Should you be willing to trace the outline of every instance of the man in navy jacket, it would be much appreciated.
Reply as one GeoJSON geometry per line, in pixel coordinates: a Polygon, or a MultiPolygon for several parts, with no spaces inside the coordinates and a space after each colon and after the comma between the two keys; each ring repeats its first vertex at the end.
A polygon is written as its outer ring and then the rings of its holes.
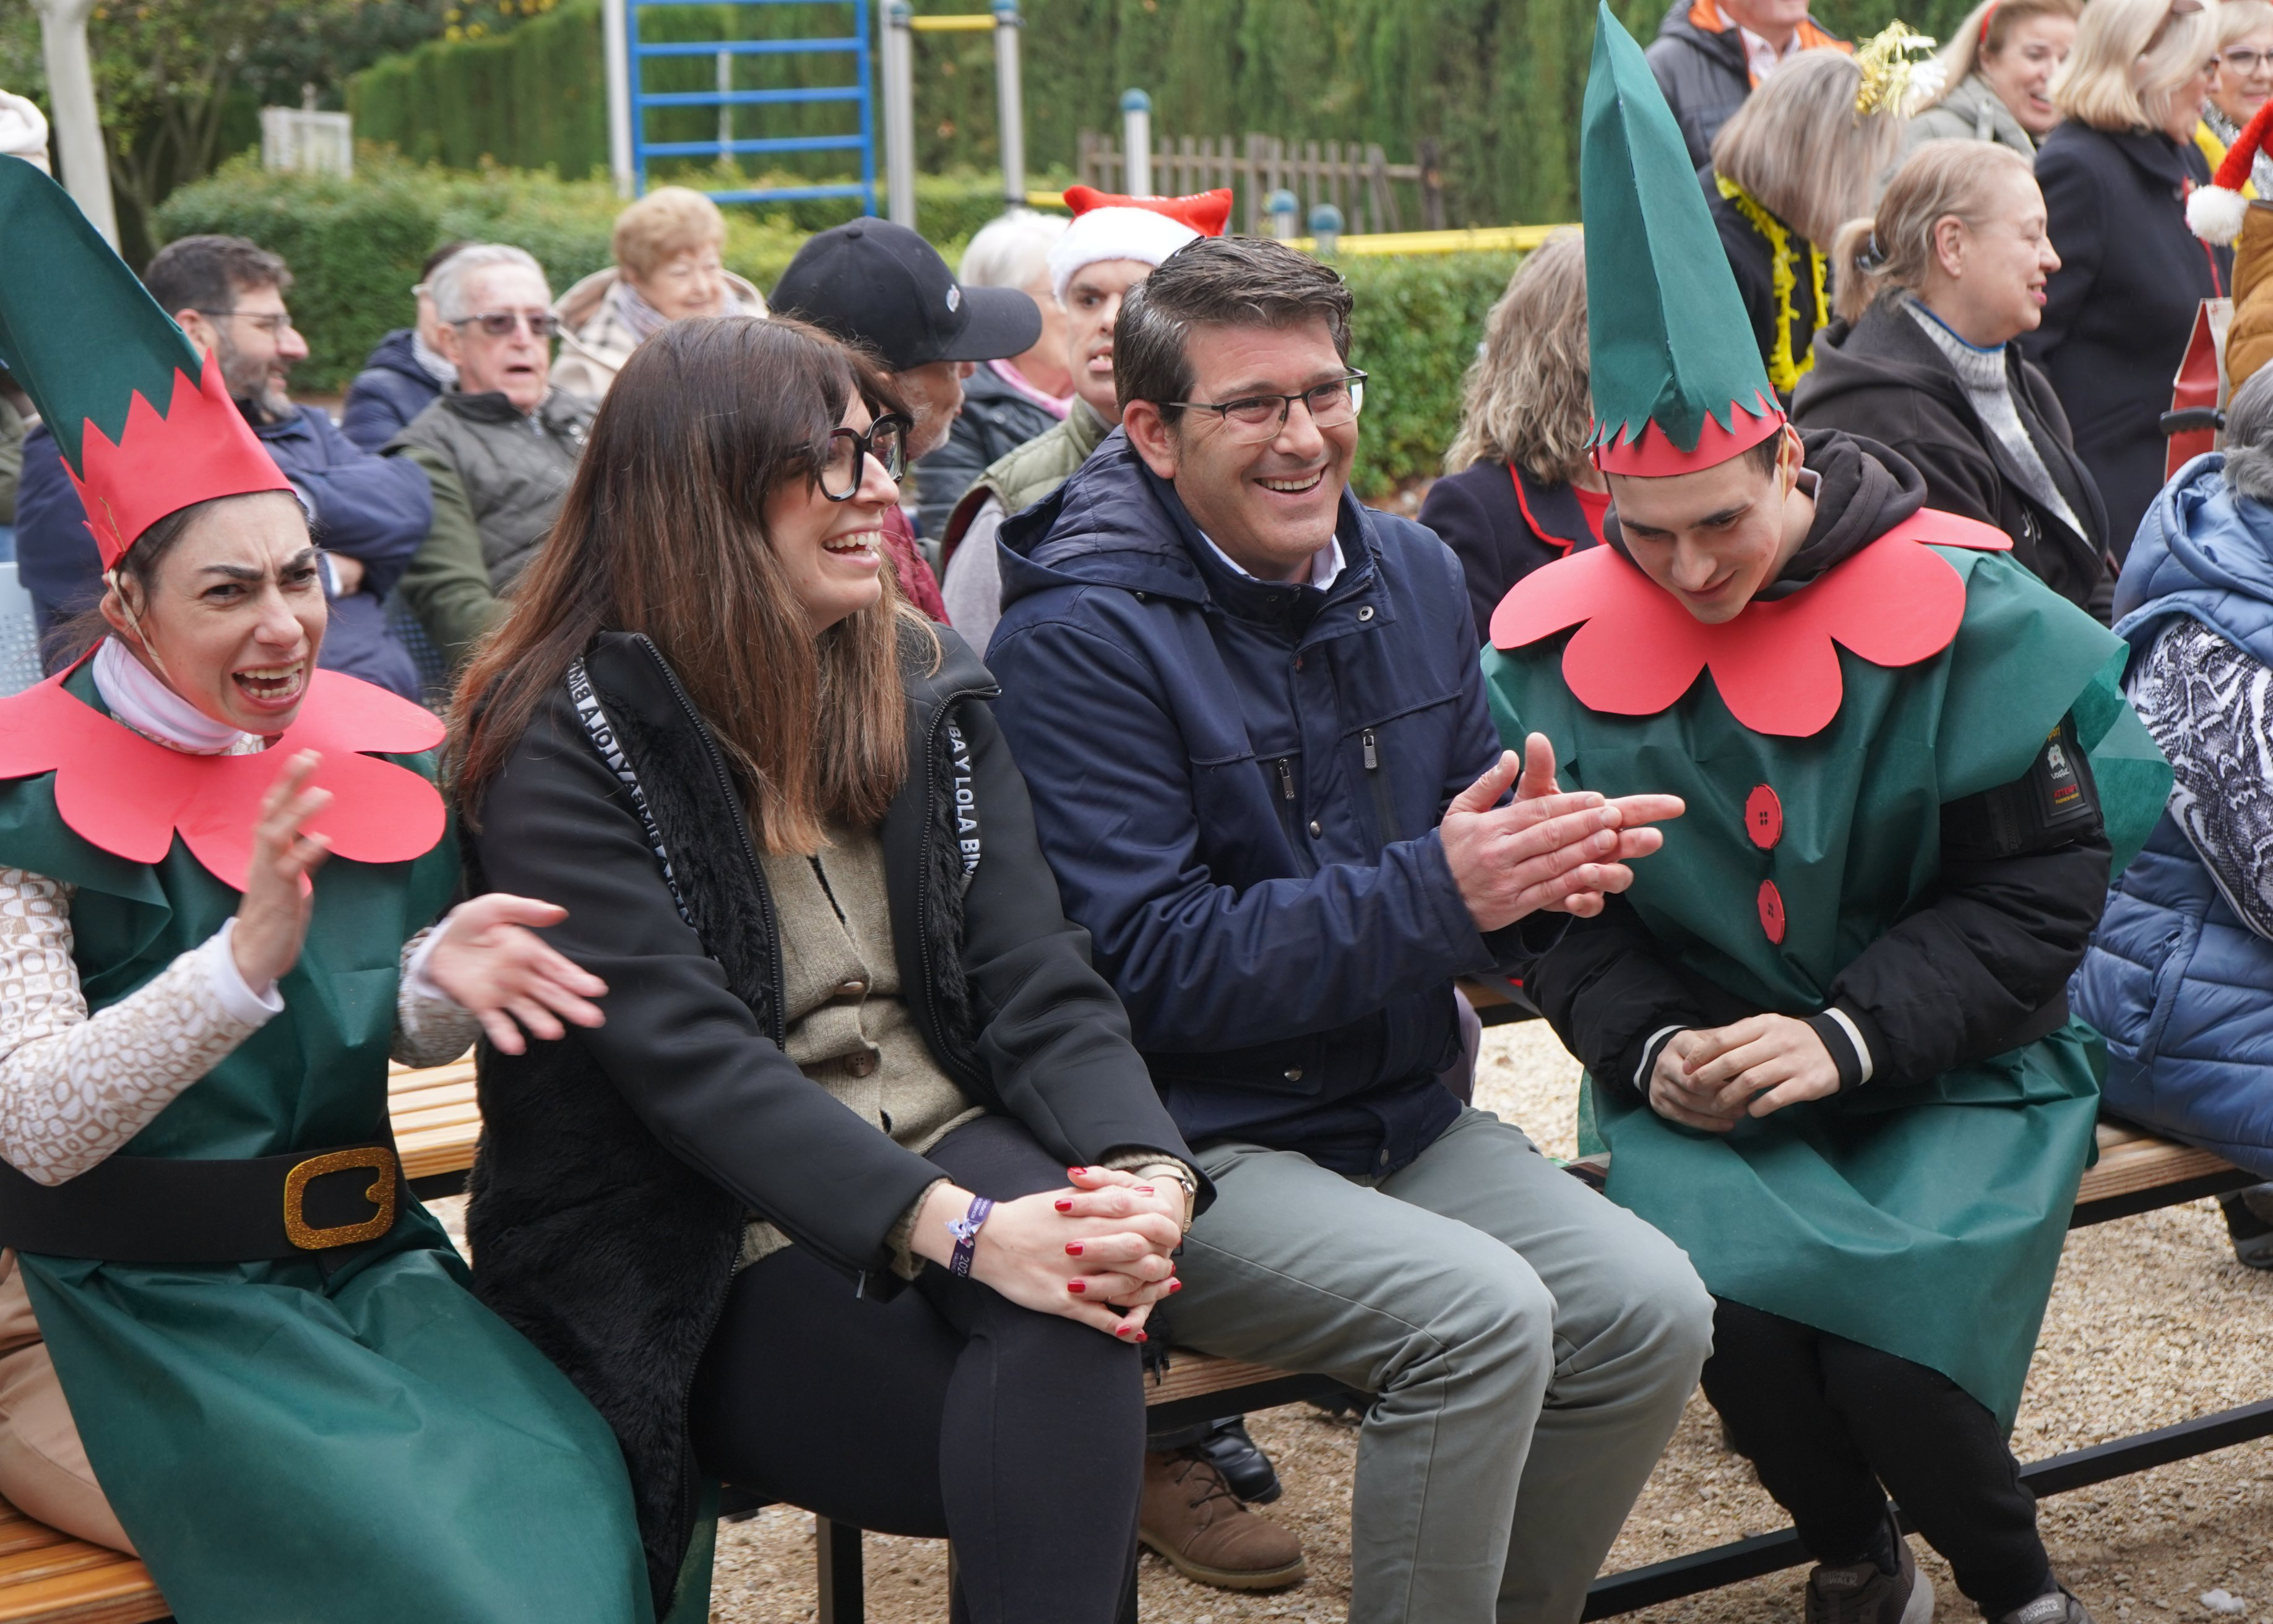
{"type": "MultiPolygon", "coordinates": [[[[153,258],[145,283],[199,347],[218,356],[229,390],[308,510],[314,538],[326,552],[329,621],[319,663],[417,700],[421,687],[410,657],[386,625],[382,603],[431,524],[431,491],[417,468],[369,455],[349,442],[319,408],[294,404],[284,391],[289,368],[308,353],[283,304],[290,274],[281,259],[244,239],[206,236],[180,239],[153,258]]],[[[26,438],[16,518],[19,578],[34,600],[43,636],[95,604],[101,592],[100,560],[53,436],[43,425],[26,438]]],[[[67,650],[49,648],[49,668],[67,650]]]]}
{"type": "MultiPolygon", "coordinates": [[[[1543,739],[1522,764],[1501,750],[1488,717],[1459,567],[1432,533],[1360,507],[1347,491],[1362,383],[1347,368],[1349,293],[1330,269],[1279,244],[1223,237],[1183,248],[1128,297],[1114,343],[1122,425],[1055,494],[1005,523],[1000,540],[1005,610],[988,657],[1005,690],[996,710],[1032,792],[1038,827],[1071,918],[1089,929],[1170,1109],[1219,1192],[1189,1235],[1172,1332],[1199,1350],[1332,1376],[1379,1395],[1364,1425],[1353,1517],[1353,1620],[1577,1620],[1587,1588],[1678,1417],[1709,1344],[1710,1300],[1669,1241],[1543,1161],[1519,1130],[1461,1104],[1437,1079],[1459,1056],[1456,976],[1518,966],[1560,931],[1549,909],[1587,914],[1624,884],[1677,801],[1557,795],[1543,739]]],[[[1148,1472],[1143,1534],[1174,1559],[1192,1467],[1157,1457],[1148,1472]]]]}

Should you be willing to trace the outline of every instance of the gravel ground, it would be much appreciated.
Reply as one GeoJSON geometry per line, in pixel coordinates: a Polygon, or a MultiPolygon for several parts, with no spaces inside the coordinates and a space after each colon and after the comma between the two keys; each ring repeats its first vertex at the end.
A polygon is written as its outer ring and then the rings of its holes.
{"type": "MultiPolygon", "coordinates": [[[[2030,1460],[2273,1395],[2273,1279],[2234,1262],[2215,1204],[2206,1201],[2082,1230],[2068,1242],[2014,1438],[2018,1454],[2030,1460]]],[[[2261,1441],[2046,1500],[2041,1518],[2058,1570],[2103,1623],[2220,1617],[2201,1597],[2222,1590],[2259,1618],[2273,1613],[2273,1441],[2261,1441]]],[[[1141,1577],[1145,1624],[1228,1624],[1235,1619],[1342,1619],[1348,1601],[1347,1518],[1356,1436],[1354,1425],[1300,1405],[1252,1417],[1251,1432],[1279,1464],[1287,1492],[1268,1513],[1302,1533],[1312,1571],[1307,1584],[1276,1596],[1241,1596],[1194,1586],[1148,1553],[1141,1577]]],[[[1637,1506],[1605,1571],[1623,1569],[1784,1525],[1742,1460],[1722,1451],[1712,1411],[1698,1398],[1637,1506]]],[[[721,1624],[800,1624],[815,1614],[811,1517],[775,1507],[721,1531],[712,1617],[721,1624]]],[[[1537,1023],[1488,1033],[1477,1102],[1521,1124],[1549,1153],[1570,1155],[1578,1067],[1537,1023]]],[[[869,1618],[876,1624],[945,1624],[946,1547],[935,1542],[868,1538],[869,1618]]],[[[1799,1569],[1632,1615],[1646,1624],[1797,1624],[1799,1569]]],[[[1918,1545],[1923,1567],[1938,1582],[1942,1620],[1972,1619],[1943,1565],[1918,1545]]]]}

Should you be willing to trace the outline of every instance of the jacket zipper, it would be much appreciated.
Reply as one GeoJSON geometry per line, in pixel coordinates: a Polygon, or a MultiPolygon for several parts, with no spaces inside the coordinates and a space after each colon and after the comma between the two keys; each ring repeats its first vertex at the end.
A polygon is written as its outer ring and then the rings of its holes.
{"type": "Polygon", "coordinates": [[[1387,780],[1380,771],[1377,735],[1375,728],[1368,727],[1360,733],[1363,763],[1376,812],[1380,838],[1384,846],[1399,838],[1387,780]]]}

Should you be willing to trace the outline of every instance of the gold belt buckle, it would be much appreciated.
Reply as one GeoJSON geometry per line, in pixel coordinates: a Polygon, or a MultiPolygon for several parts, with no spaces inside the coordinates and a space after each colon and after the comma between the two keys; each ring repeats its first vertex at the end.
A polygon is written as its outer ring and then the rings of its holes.
{"type": "Polygon", "coordinates": [[[301,1162],[287,1173],[283,1194],[283,1220],[288,1238],[295,1247],[310,1251],[329,1249],[377,1239],[392,1230],[397,1215],[398,1165],[394,1154],[385,1147],[332,1152],[301,1162]],[[379,1209],[373,1218],[354,1224],[321,1228],[311,1227],[305,1219],[304,1206],[307,1184],[319,1177],[357,1168],[369,1168],[378,1176],[365,1194],[379,1209]]]}

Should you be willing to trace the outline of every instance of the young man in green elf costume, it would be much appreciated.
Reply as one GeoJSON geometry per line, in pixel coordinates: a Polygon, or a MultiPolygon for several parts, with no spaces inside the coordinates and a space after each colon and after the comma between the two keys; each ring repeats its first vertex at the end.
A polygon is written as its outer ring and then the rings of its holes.
{"type": "MultiPolygon", "coordinates": [[[[460,864],[432,771],[441,721],[399,696],[316,665],[326,624],[319,557],[300,505],[221,382],[51,179],[0,155],[0,235],[13,259],[0,284],[0,357],[56,434],[104,567],[103,636],[71,670],[0,703],[0,1492],[37,1518],[143,1559],[180,1624],[650,1624],[653,1605],[621,1451],[605,1423],[542,1353],[473,1297],[462,1260],[404,1185],[388,1130],[387,1059],[427,1065],[461,1053],[479,1030],[506,1053],[600,1019],[604,987],[531,933],[566,916],[551,904],[491,892],[449,909],[460,864]]],[[[708,1617],[706,1566],[679,1586],[688,1617],[708,1617]]]]}
{"type": "Polygon", "coordinates": [[[1603,7],[1584,109],[1582,172],[1596,455],[1613,492],[1609,543],[1527,576],[1497,609],[1485,671],[1503,737],[1546,733],[1573,788],[1679,793],[1689,807],[1654,863],[1594,920],[1575,920],[1534,979],[1542,1008],[1590,1072],[1584,1132],[1611,1150],[1608,1192],[1683,1244],[1718,1302],[1705,1389],[1818,1562],[1805,1589],[1809,1620],[1923,1624],[1934,1603],[1887,1511],[1890,1491],[1987,1618],[2014,1624],[2082,1624],[2089,1616],[2053,1577],[2007,1440],[2095,1125],[2097,1041],[2067,1013],[2063,989],[2099,914],[2109,874],[2139,846],[2168,792],[2169,771],[2117,691],[2121,645],[2011,560],[2002,532],[1924,508],[1921,477],[1888,448],[1837,432],[1796,433],[1776,405],[1671,117],[1638,49],[1603,7]]]}

